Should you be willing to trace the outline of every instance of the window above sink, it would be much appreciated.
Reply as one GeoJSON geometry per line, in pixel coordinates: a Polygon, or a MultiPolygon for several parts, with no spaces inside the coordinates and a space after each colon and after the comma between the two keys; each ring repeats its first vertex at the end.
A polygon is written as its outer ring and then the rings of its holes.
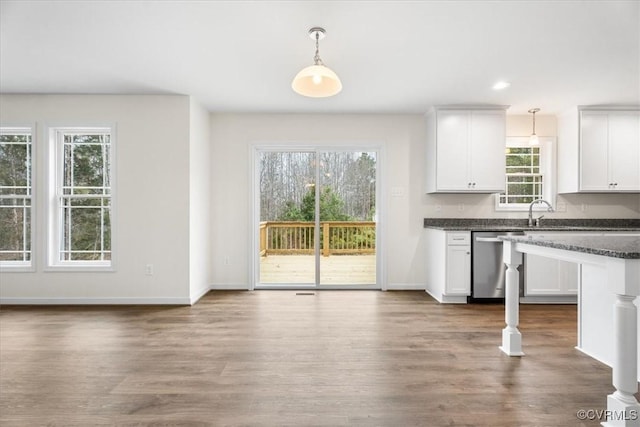
{"type": "MultiPolygon", "coordinates": [[[[532,200],[543,199],[551,201],[555,206],[555,172],[556,168],[555,137],[539,137],[540,144],[535,146],[529,145],[529,137],[507,137],[505,146],[506,166],[505,175],[506,191],[495,196],[495,211],[527,211],[532,200]]],[[[536,205],[533,210],[546,210],[546,206],[536,205]]]]}

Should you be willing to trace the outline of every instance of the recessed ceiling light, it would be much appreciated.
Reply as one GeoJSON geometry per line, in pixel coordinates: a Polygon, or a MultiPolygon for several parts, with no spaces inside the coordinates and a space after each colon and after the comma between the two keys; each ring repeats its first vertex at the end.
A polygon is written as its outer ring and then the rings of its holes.
{"type": "Polygon", "coordinates": [[[505,81],[499,81],[495,83],[492,88],[495,90],[502,90],[508,88],[510,85],[510,83],[505,81]]]}

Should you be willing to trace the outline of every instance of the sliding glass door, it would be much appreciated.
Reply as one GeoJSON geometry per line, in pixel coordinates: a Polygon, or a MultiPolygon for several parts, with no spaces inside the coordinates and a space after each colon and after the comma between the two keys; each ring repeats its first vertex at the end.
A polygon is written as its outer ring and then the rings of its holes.
{"type": "Polygon", "coordinates": [[[283,285],[316,286],[316,258],[315,237],[316,233],[315,206],[315,192],[317,153],[310,152],[260,151],[259,156],[259,186],[260,190],[259,205],[259,258],[260,262],[259,283],[271,285],[283,285]]]}
{"type": "Polygon", "coordinates": [[[326,287],[359,288],[376,288],[376,185],[377,155],[376,151],[329,150],[290,151],[258,149],[256,155],[258,202],[258,221],[256,225],[257,257],[257,287],[312,288],[326,287]]]}
{"type": "Polygon", "coordinates": [[[319,172],[319,210],[321,230],[320,240],[321,251],[319,255],[320,265],[320,285],[366,285],[376,283],[376,258],[375,254],[376,232],[375,214],[376,152],[333,151],[320,153],[319,172]]]}

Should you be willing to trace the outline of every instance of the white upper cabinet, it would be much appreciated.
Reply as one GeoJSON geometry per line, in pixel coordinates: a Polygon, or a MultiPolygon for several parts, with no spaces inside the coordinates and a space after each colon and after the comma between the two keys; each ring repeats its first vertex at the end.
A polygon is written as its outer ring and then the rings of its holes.
{"type": "Polygon", "coordinates": [[[559,192],[640,192],[640,110],[607,110],[584,109],[562,116],[559,122],[559,147],[558,152],[559,192]]]}
{"type": "Polygon", "coordinates": [[[505,183],[505,164],[506,118],[505,107],[486,109],[461,109],[445,107],[438,107],[426,116],[427,134],[427,156],[426,187],[428,193],[438,192],[449,193],[465,192],[492,193],[504,191],[505,183]]]}

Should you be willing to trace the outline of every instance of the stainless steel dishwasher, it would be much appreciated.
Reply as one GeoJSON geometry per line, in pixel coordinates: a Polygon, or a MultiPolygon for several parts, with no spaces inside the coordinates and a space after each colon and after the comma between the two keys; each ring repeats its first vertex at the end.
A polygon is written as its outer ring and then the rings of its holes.
{"type": "MultiPolygon", "coordinates": [[[[524,235],[524,232],[513,231],[507,232],[488,231],[486,232],[472,232],[472,270],[471,301],[495,301],[504,300],[504,292],[506,267],[503,261],[502,241],[498,239],[498,236],[505,235],[524,235]]],[[[524,264],[519,267],[520,277],[520,295],[523,295],[524,283],[524,264]]]]}

